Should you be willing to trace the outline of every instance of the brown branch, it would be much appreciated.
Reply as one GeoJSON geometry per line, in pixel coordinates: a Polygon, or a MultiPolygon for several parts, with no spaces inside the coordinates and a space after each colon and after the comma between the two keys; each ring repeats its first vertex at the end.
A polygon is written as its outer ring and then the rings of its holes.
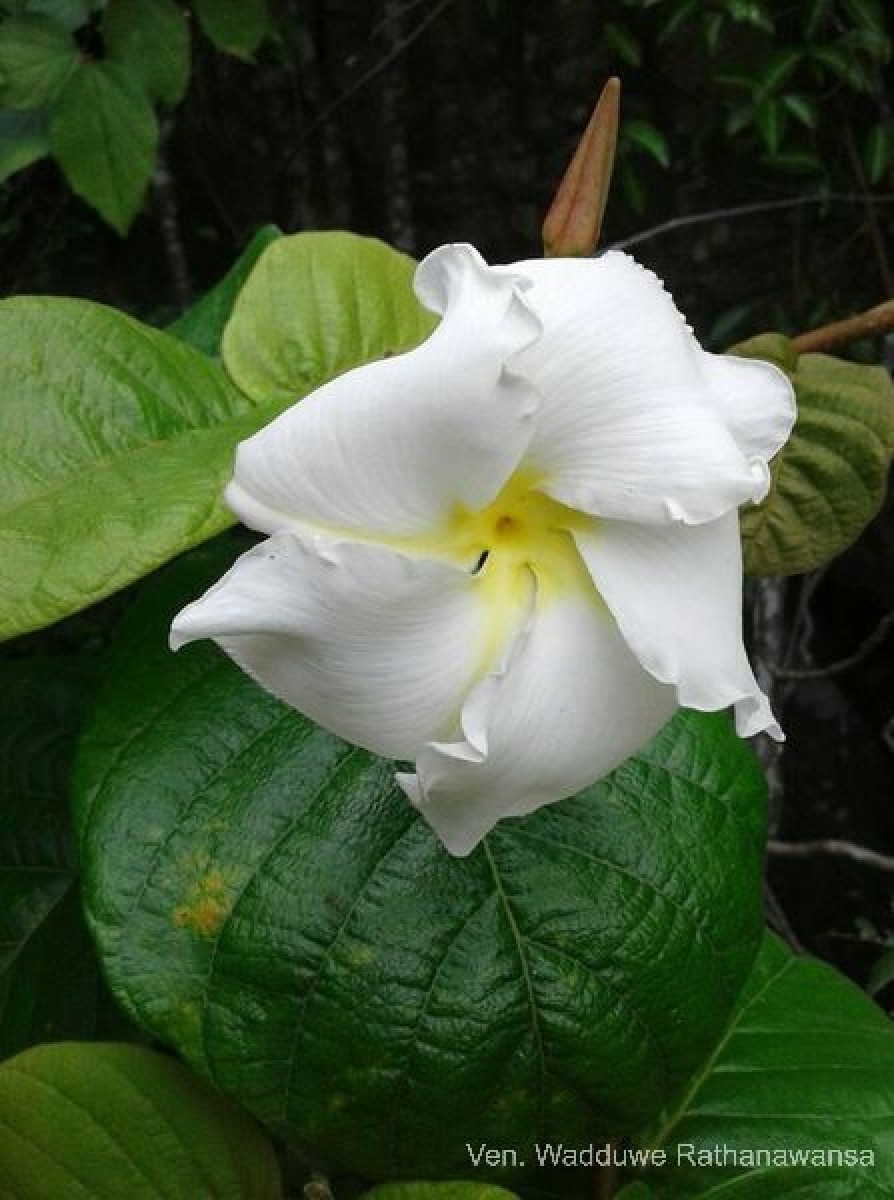
{"type": "Polygon", "coordinates": [[[771,839],[767,845],[768,853],[781,857],[798,858],[809,858],[821,856],[844,857],[856,862],[882,871],[894,873],[894,857],[887,856],[855,843],[838,839],[830,838],[797,842],[788,842],[771,839]]]}
{"type": "Polygon", "coordinates": [[[894,610],[884,616],[865,640],[850,655],[826,665],[803,669],[783,667],[774,668],[775,678],[787,680],[806,680],[831,676],[845,672],[865,662],[886,639],[889,631],[894,625],[894,610]]]}
{"type": "Polygon", "coordinates": [[[848,344],[866,337],[878,336],[894,330],[894,300],[888,300],[866,311],[798,335],[792,339],[792,346],[798,353],[824,351],[836,346],[848,344]]]}

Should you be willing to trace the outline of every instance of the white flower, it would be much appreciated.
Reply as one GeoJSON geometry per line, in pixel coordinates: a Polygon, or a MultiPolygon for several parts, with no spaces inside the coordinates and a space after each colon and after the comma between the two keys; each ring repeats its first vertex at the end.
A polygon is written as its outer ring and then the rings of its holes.
{"type": "Polygon", "coordinates": [[[240,446],[226,501],[245,524],[272,536],[242,557],[207,594],[177,615],[171,645],[210,636],[264,688],[343,737],[388,757],[415,761],[416,774],[398,774],[399,783],[453,854],[467,854],[502,817],[522,815],[575,792],[613,769],[654,735],[680,704],[711,711],[734,705],[739,734],[780,733],[748,664],[742,641],[742,572],[736,506],[763,498],[768,485],[768,462],[789,436],[796,411],[789,381],[769,364],[704,353],[657,278],[623,254],[488,267],[470,245],[436,249],[418,268],[414,285],[421,302],[443,319],[420,348],[348,372],[317,390],[240,446]]]}

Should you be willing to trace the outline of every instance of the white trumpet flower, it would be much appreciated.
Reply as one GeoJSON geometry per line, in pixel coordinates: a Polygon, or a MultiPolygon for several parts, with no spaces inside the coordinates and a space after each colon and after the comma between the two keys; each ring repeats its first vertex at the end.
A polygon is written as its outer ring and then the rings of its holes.
{"type": "Polygon", "coordinates": [[[528,813],[600,779],[649,740],[680,705],[709,711],[735,706],[738,733],[782,736],[748,663],[742,640],[742,571],[737,506],[765,496],[769,461],[791,432],[796,409],[788,378],[770,364],[705,353],[656,277],[622,253],[489,267],[470,245],[450,245],[434,251],[416,270],[415,293],[442,320],[427,341],[409,353],[359,367],[325,384],[239,446],[226,502],[248,526],[270,535],[173,621],[172,646],[210,637],[263,687],[328,729],[381,755],[415,762],[415,772],[396,775],[403,790],[453,854],[468,854],[499,819],[528,813]]]}

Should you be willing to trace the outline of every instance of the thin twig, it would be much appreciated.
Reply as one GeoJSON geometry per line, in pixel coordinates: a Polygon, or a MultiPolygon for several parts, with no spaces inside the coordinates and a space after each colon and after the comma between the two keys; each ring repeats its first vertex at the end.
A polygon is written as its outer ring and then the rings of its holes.
{"type": "Polygon", "coordinates": [[[170,125],[162,131],[159,143],[156,165],[152,177],[152,188],[156,201],[158,222],[171,280],[173,298],[179,308],[186,308],[192,296],[192,286],[190,270],[182,234],[176,191],[167,156],[167,145],[170,134],[170,125]]]}
{"type": "MultiPolygon", "coordinates": [[[[792,208],[805,204],[819,204],[828,202],[851,203],[865,203],[863,196],[832,193],[816,193],[770,201],[764,201],[706,211],[672,218],[610,245],[607,249],[624,249],[681,228],[724,219],[734,219],[781,209],[792,208]]],[[[874,199],[894,200],[894,196],[874,199]]]]}
{"type": "Polygon", "coordinates": [[[860,189],[866,213],[869,236],[874,249],[879,272],[885,292],[888,297],[894,296],[894,278],[886,244],[875,207],[875,200],[867,181],[860,154],[850,124],[844,123],[844,145],[850,161],[855,178],[860,189]]]}
{"type": "Polygon", "coordinates": [[[311,132],[321,125],[360,90],[386,69],[419,38],[422,34],[454,0],[441,0],[423,19],[402,39],[391,47],[387,53],[337,96],[321,111],[315,117],[305,132],[311,132]]]}
{"type": "Polygon", "coordinates": [[[843,857],[859,863],[882,871],[894,873],[894,857],[881,854],[869,848],[844,840],[831,838],[797,842],[789,842],[770,839],[767,846],[768,853],[781,857],[798,858],[809,858],[821,856],[843,857]]]}
{"type": "Polygon", "coordinates": [[[799,353],[824,351],[836,346],[851,343],[866,337],[879,336],[894,329],[894,300],[888,300],[861,313],[798,335],[792,339],[792,346],[799,353]]]}
{"type": "Polygon", "coordinates": [[[789,946],[795,953],[802,954],[807,952],[792,927],[787,916],[775,894],[765,879],[763,887],[764,913],[766,922],[789,946]]]}
{"type": "Polygon", "coordinates": [[[852,654],[824,666],[800,669],[781,667],[772,669],[776,679],[793,680],[806,680],[836,675],[847,671],[865,662],[871,655],[885,640],[890,629],[894,628],[894,610],[884,616],[869,635],[852,654]]]}

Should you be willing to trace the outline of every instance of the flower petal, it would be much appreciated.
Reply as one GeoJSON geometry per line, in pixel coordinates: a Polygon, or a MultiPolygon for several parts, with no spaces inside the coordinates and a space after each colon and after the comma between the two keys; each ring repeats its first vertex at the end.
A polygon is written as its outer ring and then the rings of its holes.
{"type": "Polygon", "coordinates": [[[336,734],[385,756],[410,760],[425,741],[454,734],[464,696],[480,673],[484,638],[494,643],[493,631],[485,631],[475,577],[445,563],[420,562],[381,547],[330,542],[280,533],[244,554],[218,583],[176,617],[171,634],[172,648],[200,638],[212,638],[261,686],[336,734]]]}
{"type": "Polygon", "coordinates": [[[415,775],[399,775],[397,780],[452,854],[467,855],[501,818],[522,815],[568,796],[604,775],[647,742],[669,718],[677,705],[673,689],[657,683],[642,669],[621,638],[613,621],[596,596],[576,592],[538,604],[528,630],[517,639],[504,672],[491,675],[473,690],[463,709],[464,741],[426,745],[417,756],[415,775]]]}
{"type": "Polygon", "coordinates": [[[713,397],[700,363],[704,353],[657,277],[623,254],[612,251],[598,259],[557,259],[519,263],[511,267],[533,280],[525,298],[542,321],[544,334],[519,355],[514,368],[530,381],[544,399],[525,463],[543,478],[542,488],[560,501],[590,514],[662,524],[674,519],[699,524],[766,493],[769,478],[766,463],[743,455],[713,397]]]}
{"type": "Polygon", "coordinates": [[[795,423],[797,412],[793,387],[784,372],[768,362],[729,355],[702,352],[701,365],[714,399],[743,454],[769,461],[778,452],[788,439],[795,423]]]}
{"type": "Polygon", "coordinates": [[[538,336],[540,325],[520,295],[525,284],[516,274],[492,272],[472,247],[459,245],[437,249],[418,268],[416,286],[421,300],[444,317],[430,338],[414,351],[348,371],[303,399],[238,447],[234,477],[225,494],[229,506],[246,524],[268,533],[283,529],[309,530],[372,541],[419,536],[448,521],[459,505],[478,510],[489,502],[512,473],[531,437],[533,417],[539,402],[535,392],[508,370],[516,353],[538,336]]]}
{"type": "Polygon", "coordinates": [[[676,686],[681,705],[712,712],[735,704],[737,729],[742,737],[765,731],[778,740],[783,736],[747,660],[742,637],[742,566],[737,514],[731,513],[709,524],[692,527],[646,527],[619,521],[602,521],[593,533],[576,534],[576,541],[596,585],[613,614],[628,645],[645,668],[659,681],[676,686]]]}

